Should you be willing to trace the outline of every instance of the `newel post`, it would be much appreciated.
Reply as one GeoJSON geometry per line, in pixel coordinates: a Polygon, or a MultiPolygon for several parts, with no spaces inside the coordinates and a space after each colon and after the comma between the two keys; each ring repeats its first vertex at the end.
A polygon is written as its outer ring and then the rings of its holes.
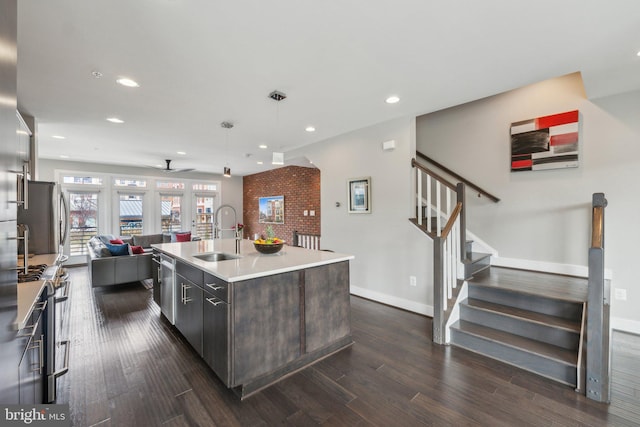
{"type": "Polygon", "coordinates": [[[608,205],[603,193],[594,193],[593,197],[592,238],[588,256],[588,271],[587,334],[586,387],[586,394],[587,398],[601,402],[610,402],[610,371],[611,367],[610,346],[610,291],[608,282],[604,279],[604,208],[608,205]]]}

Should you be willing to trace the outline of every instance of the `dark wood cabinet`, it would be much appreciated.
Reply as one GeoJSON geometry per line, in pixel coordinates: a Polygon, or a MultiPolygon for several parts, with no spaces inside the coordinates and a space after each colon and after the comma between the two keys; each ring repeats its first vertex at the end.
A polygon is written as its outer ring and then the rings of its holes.
{"type": "Polygon", "coordinates": [[[160,283],[162,279],[161,266],[161,257],[159,253],[154,250],[152,257],[152,277],[153,287],[152,289],[154,302],[159,306],[161,305],[161,292],[160,283]]]}
{"type": "Polygon", "coordinates": [[[345,261],[237,281],[228,282],[178,258],[175,263],[175,326],[221,380],[241,396],[245,397],[289,374],[352,344],[350,325],[349,262],[345,261]]]}
{"type": "Polygon", "coordinates": [[[19,404],[39,404],[43,403],[44,395],[44,354],[45,348],[42,309],[44,307],[41,301],[31,316],[30,324],[22,330],[29,333],[20,362],[18,366],[19,383],[19,404]]]}
{"type": "Polygon", "coordinates": [[[301,352],[301,307],[300,302],[301,284],[301,271],[294,271],[233,283],[233,352],[234,358],[233,383],[238,385],[282,367],[298,358],[301,352]]]}
{"type": "Polygon", "coordinates": [[[342,262],[308,269],[304,270],[305,276],[304,305],[305,309],[305,352],[313,352],[345,336],[350,334],[350,304],[349,281],[349,262],[342,262]]]}
{"type": "Polygon", "coordinates": [[[175,325],[186,339],[199,354],[202,355],[203,306],[203,292],[200,286],[191,281],[180,274],[176,274],[176,304],[175,325]]]}
{"type": "Polygon", "coordinates": [[[226,301],[205,290],[204,294],[203,309],[203,323],[202,340],[203,344],[202,357],[208,365],[215,373],[226,385],[230,385],[229,330],[229,306],[226,301]]]}

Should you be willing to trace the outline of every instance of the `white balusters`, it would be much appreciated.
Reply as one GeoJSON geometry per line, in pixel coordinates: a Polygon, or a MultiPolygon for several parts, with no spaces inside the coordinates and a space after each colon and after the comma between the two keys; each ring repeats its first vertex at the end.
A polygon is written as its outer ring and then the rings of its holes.
{"type": "Polygon", "coordinates": [[[432,213],[431,215],[432,209],[432,187],[431,176],[427,175],[426,183],[427,185],[427,194],[426,201],[427,199],[426,218],[427,222],[426,229],[431,231],[432,227],[432,219],[431,221],[432,213]]]}
{"type": "Polygon", "coordinates": [[[417,177],[416,183],[417,187],[416,191],[417,219],[417,223],[421,226],[423,222],[423,216],[422,193],[422,171],[416,167],[417,177]]]}

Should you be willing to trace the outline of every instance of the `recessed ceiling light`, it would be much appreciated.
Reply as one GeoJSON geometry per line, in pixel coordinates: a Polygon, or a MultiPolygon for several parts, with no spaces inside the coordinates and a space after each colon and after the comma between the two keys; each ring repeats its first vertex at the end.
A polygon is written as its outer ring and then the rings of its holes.
{"type": "Polygon", "coordinates": [[[186,152],[182,151],[177,151],[176,153],[179,155],[186,155],[186,152]]]}
{"type": "Polygon", "coordinates": [[[399,102],[400,98],[397,96],[390,96],[384,101],[389,104],[394,104],[399,102]]]}
{"type": "Polygon", "coordinates": [[[305,128],[305,131],[308,132],[315,132],[315,127],[311,126],[309,126],[305,128]]]}
{"type": "Polygon", "coordinates": [[[59,157],[64,159],[68,159],[70,157],[67,155],[60,155],[59,157]]]}
{"type": "Polygon", "coordinates": [[[96,70],[95,71],[91,71],[93,72],[91,73],[94,78],[98,79],[102,77],[103,75],[102,73],[96,70]]]}
{"type": "Polygon", "coordinates": [[[259,148],[262,149],[267,149],[268,147],[267,145],[263,144],[259,145],[259,148]]]}
{"type": "Polygon", "coordinates": [[[116,117],[109,117],[111,118],[107,118],[106,120],[112,123],[116,123],[119,124],[124,123],[124,121],[116,117]]]}
{"type": "Polygon", "coordinates": [[[263,161],[257,161],[258,166],[259,165],[262,165],[263,163],[263,161]]]}
{"type": "Polygon", "coordinates": [[[640,58],[640,51],[638,51],[637,53],[637,57],[638,55],[640,58]]]}
{"type": "Polygon", "coordinates": [[[123,78],[119,78],[115,81],[119,84],[123,86],[134,88],[140,87],[139,86],[139,84],[135,81],[131,79],[124,77],[123,78]]]}
{"type": "Polygon", "coordinates": [[[61,139],[59,140],[65,139],[65,137],[60,135],[52,135],[52,138],[57,139],[61,139]]]}

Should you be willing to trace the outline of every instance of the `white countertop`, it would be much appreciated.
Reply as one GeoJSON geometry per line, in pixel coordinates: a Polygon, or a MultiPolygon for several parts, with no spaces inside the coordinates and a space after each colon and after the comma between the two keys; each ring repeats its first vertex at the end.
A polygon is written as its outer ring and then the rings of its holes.
{"type": "Polygon", "coordinates": [[[17,295],[18,307],[16,320],[14,326],[16,330],[22,329],[26,326],[30,316],[39,298],[38,298],[45,284],[44,280],[18,283],[17,288],[17,295]]]}
{"type": "MultiPolygon", "coordinates": [[[[18,330],[23,329],[26,325],[42,290],[45,285],[45,280],[39,280],[35,281],[17,283],[17,299],[18,307],[16,320],[14,326],[18,330]]],[[[29,256],[28,261],[30,266],[44,264],[50,266],[54,266],[59,254],[41,254],[29,256]]],[[[18,258],[18,267],[23,266],[24,257],[21,254],[18,258]]]]}
{"type": "Polygon", "coordinates": [[[307,249],[285,245],[279,253],[266,255],[257,252],[251,240],[241,240],[239,259],[214,262],[204,261],[192,256],[203,253],[220,252],[235,254],[235,239],[216,239],[192,242],[155,244],[152,247],[168,255],[199,268],[228,282],[234,282],[328,264],[354,259],[353,255],[307,249]]]}

